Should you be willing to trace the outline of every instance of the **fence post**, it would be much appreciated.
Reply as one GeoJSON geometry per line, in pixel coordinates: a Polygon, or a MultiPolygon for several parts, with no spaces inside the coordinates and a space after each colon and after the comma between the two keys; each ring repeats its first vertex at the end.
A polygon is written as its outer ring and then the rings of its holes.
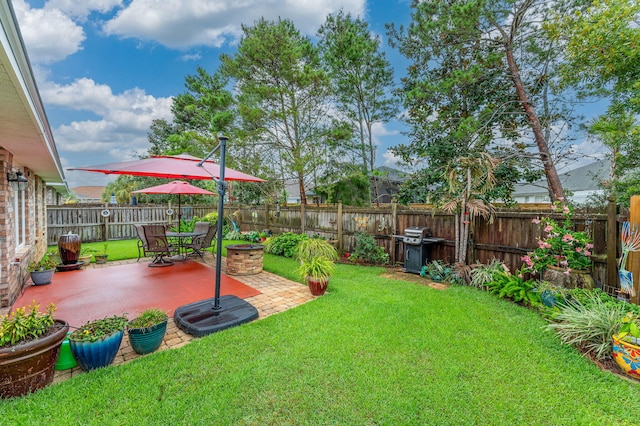
{"type": "Polygon", "coordinates": [[[265,225],[264,230],[268,230],[270,226],[269,223],[269,207],[268,203],[265,203],[264,205],[265,221],[265,225]]]}
{"type": "Polygon", "coordinates": [[[393,199],[391,206],[391,235],[390,250],[390,254],[391,262],[395,265],[396,259],[396,245],[397,225],[397,202],[393,199]]]}
{"type": "Polygon", "coordinates": [[[300,205],[301,221],[301,233],[306,233],[306,221],[305,204],[301,201],[300,205]]]}
{"type": "Polygon", "coordinates": [[[339,202],[338,200],[337,211],[337,241],[338,239],[337,246],[338,250],[340,253],[343,249],[343,230],[342,225],[343,227],[342,218],[342,204],[341,199],[339,202]]]}
{"type": "MultiPolygon", "coordinates": [[[[109,239],[109,235],[108,224],[109,216],[103,216],[103,239],[106,243],[109,239]]],[[[108,210],[109,204],[107,203],[105,203],[105,210],[108,210]]]]}
{"type": "MultiPolygon", "coordinates": [[[[630,302],[637,304],[639,304],[640,298],[639,290],[640,278],[640,253],[634,252],[629,253],[628,266],[629,264],[628,270],[632,272],[633,280],[633,286],[636,294],[630,298],[630,302]]],[[[640,227],[640,196],[635,195],[630,198],[630,208],[629,221],[632,228],[636,226],[640,227]]]]}
{"type": "Polygon", "coordinates": [[[614,196],[610,196],[607,208],[607,239],[606,243],[607,251],[607,258],[606,283],[609,287],[618,288],[617,259],[617,239],[618,237],[617,232],[618,228],[617,219],[617,208],[614,196]]]}

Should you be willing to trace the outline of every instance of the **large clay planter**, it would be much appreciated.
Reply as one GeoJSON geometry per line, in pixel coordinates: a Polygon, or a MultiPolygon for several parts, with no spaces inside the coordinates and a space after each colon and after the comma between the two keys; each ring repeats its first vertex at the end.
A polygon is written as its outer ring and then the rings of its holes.
{"type": "Polygon", "coordinates": [[[324,295],[328,286],[328,281],[322,281],[310,279],[308,277],[307,281],[312,295],[317,296],[319,296],[324,295]]]}
{"type": "Polygon", "coordinates": [[[640,379],[640,346],[623,340],[619,339],[617,335],[613,335],[613,355],[616,362],[625,373],[633,378],[640,379]]]}
{"type": "Polygon", "coordinates": [[[159,348],[163,341],[166,332],[167,324],[167,319],[165,321],[148,328],[128,328],[127,330],[130,343],[135,352],[142,355],[153,352],[159,348]]]}
{"type": "Polygon", "coordinates": [[[572,288],[593,289],[595,286],[595,282],[589,271],[583,270],[571,270],[567,275],[566,268],[560,268],[553,266],[548,266],[543,273],[542,279],[555,285],[567,288],[572,288]]]}
{"type": "Polygon", "coordinates": [[[77,264],[80,253],[81,247],[81,241],[79,235],[70,233],[60,236],[58,243],[58,247],[61,259],[63,264],[67,265],[72,264],[77,264]]]}
{"type": "Polygon", "coordinates": [[[75,359],[84,371],[88,371],[110,365],[115,358],[119,349],[125,331],[123,330],[111,334],[105,338],[94,342],[70,340],[70,344],[71,350],[75,359]]]}
{"type": "Polygon", "coordinates": [[[23,344],[0,349],[0,399],[21,396],[36,391],[50,384],[53,380],[54,370],[59,354],[61,345],[65,338],[69,328],[67,322],[57,319],[54,326],[58,328],[54,333],[33,341],[23,344]]]}

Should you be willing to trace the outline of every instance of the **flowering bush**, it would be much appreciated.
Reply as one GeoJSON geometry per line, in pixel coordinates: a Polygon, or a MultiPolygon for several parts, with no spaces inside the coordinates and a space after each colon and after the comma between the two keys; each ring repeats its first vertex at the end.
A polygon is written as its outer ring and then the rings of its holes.
{"type": "Polygon", "coordinates": [[[587,269],[591,264],[590,256],[593,245],[587,233],[574,231],[571,219],[573,212],[571,207],[555,202],[554,210],[561,208],[565,218],[562,225],[550,218],[535,219],[531,222],[542,225],[543,236],[538,242],[538,248],[520,258],[524,262],[521,272],[539,273],[549,266],[555,266],[566,269],[567,274],[574,269],[587,269]]]}

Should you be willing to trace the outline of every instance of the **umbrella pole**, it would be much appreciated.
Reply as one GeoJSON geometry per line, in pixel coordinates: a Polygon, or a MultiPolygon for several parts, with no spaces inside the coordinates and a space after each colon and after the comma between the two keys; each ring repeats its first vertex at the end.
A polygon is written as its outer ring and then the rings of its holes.
{"type": "Polygon", "coordinates": [[[182,216],[181,211],[181,196],[178,192],[178,233],[182,232],[181,231],[181,220],[182,216]]]}
{"type": "Polygon", "coordinates": [[[223,136],[219,136],[220,160],[220,174],[219,179],[217,182],[219,199],[218,204],[217,232],[216,251],[215,288],[214,306],[213,310],[221,310],[220,301],[221,267],[222,261],[221,257],[222,253],[222,239],[223,227],[224,209],[225,181],[226,144],[227,138],[223,136]]]}

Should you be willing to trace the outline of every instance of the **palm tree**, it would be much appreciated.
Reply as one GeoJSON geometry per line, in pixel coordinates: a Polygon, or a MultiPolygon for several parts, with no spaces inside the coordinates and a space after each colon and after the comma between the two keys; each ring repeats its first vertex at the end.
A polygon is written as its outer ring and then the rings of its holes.
{"type": "Polygon", "coordinates": [[[444,210],[454,214],[455,228],[455,263],[466,264],[467,249],[471,219],[480,216],[491,220],[495,209],[491,203],[485,200],[486,193],[492,189],[496,183],[494,171],[501,161],[485,152],[458,157],[445,168],[444,177],[448,186],[448,196],[440,207],[444,210]]]}

